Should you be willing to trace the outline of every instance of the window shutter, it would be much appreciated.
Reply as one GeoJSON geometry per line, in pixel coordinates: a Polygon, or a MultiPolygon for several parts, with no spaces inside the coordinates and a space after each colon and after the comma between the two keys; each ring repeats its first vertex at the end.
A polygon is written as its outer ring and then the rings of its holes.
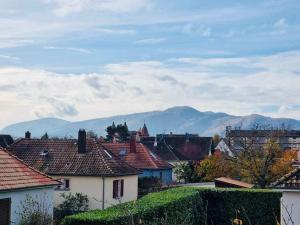
{"type": "Polygon", "coordinates": [[[69,179],[65,179],[65,188],[68,189],[70,188],[70,184],[69,179]]]}
{"type": "Polygon", "coordinates": [[[121,197],[123,197],[124,191],[124,180],[122,178],[121,183],[121,197]]]}
{"type": "Polygon", "coordinates": [[[118,182],[119,181],[115,180],[113,182],[113,198],[116,199],[117,198],[118,186],[118,182]]]}

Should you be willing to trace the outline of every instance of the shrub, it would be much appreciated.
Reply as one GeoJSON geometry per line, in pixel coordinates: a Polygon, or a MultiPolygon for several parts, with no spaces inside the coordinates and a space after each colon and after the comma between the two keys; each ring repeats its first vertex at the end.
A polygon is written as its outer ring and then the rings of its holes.
{"type": "Polygon", "coordinates": [[[138,195],[141,196],[142,196],[149,193],[154,192],[160,191],[162,189],[162,185],[161,180],[157,177],[143,177],[138,179],[138,195]]]}
{"type": "Polygon", "coordinates": [[[276,224],[276,217],[279,218],[281,193],[266,190],[244,189],[211,189],[187,187],[169,189],[166,191],[149,194],[134,202],[126,203],[115,206],[102,211],[98,210],[66,217],[63,222],[63,225],[132,225],[137,224],[150,225],[154,224],[163,225],[167,224],[176,225],[228,225],[232,225],[234,221],[242,220],[244,225],[271,225],[276,224]]]}
{"type": "Polygon", "coordinates": [[[46,197],[40,198],[37,195],[34,199],[31,195],[26,195],[26,200],[22,201],[19,207],[19,211],[18,213],[21,219],[19,225],[51,225],[53,221],[52,218],[52,214],[49,213],[49,211],[50,205],[45,201],[46,197]]]}
{"type": "Polygon", "coordinates": [[[58,207],[54,209],[54,215],[55,219],[59,221],[66,216],[88,211],[89,200],[88,199],[87,195],[83,195],[82,193],[70,194],[72,193],[67,194],[63,193],[62,196],[64,199],[64,200],[60,205],[59,203],[58,207]]]}
{"type": "Polygon", "coordinates": [[[117,225],[140,224],[157,224],[198,225],[203,217],[201,208],[203,204],[199,196],[198,190],[190,188],[177,188],[166,190],[168,191],[153,193],[149,194],[136,201],[122,204],[101,211],[97,210],[86,213],[83,213],[67,217],[63,221],[62,225],[117,225]]]}

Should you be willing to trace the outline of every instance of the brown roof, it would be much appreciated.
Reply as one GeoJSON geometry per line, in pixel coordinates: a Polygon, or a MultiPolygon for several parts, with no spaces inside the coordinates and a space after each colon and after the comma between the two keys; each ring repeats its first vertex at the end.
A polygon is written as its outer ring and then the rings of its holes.
{"type": "Polygon", "coordinates": [[[236,180],[229,178],[225,177],[222,177],[215,179],[215,182],[216,186],[221,187],[229,187],[246,188],[251,188],[255,186],[252,184],[247,183],[237,180],[236,180]]]}
{"type": "Polygon", "coordinates": [[[32,168],[27,165],[16,157],[11,154],[4,149],[0,147],[0,191],[5,191],[9,190],[29,188],[45,186],[50,186],[59,185],[59,182],[32,168]]]}
{"type": "Polygon", "coordinates": [[[117,156],[122,159],[127,163],[136,168],[141,169],[168,169],[172,168],[172,165],[163,160],[159,157],[150,151],[146,146],[141,143],[137,142],[136,145],[136,152],[130,152],[130,143],[101,143],[104,147],[110,151],[116,156],[117,156]]]}
{"type": "Polygon", "coordinates": [[[198,161],[203,159],[208,156],[210,151],[212,147],[212,137],[200,137],[197,135],[188,134],[182,135],[171,134],[169,135],[162,134],[156,136],[157,145],[155,145],[155,138],[142,138],[141,142],[143,143],[155,153],[163,159],[167,161],[174,161],[178,160],[191,161],[198,161]]]}
{"type": "Polygon", "coordinates": [[[16,155],[29,165],[49,175],[63,175],[86,176],[104,176],[109,177],[135,174],[139,174],[139,171],[122,161],[111,155],[93,139],[86,139],[86,153],[82,154],[78,153],[78,145],[77,139],[48,139],[44,140],[38,139],[21,139],[8,148],[12,153],[16,155]]]}
{"type": "Polygon", "coordinates": [[[271,187],[275,188],[292,189],[300,189],[300,167],[298,167],[294,169],[294,170],[287,174],[282,177],[273,183],[272,182],[271,187]]]}

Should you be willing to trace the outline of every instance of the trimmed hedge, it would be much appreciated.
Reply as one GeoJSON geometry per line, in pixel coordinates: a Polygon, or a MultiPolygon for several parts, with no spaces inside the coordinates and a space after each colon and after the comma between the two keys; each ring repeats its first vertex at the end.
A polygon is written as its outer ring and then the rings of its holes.
{"type": "Polygon", "coordinates": [[[180,187],[161,192],[153,193],[147,195],[136,201],[122,204],[103,210],[97,210],[66,217],[61,224],[66,225],[118,225],[137,224],[150,225],[159,224],[164,225],[168,224],[173,225],[232,225],[232,221],[236,218],[243,220],[244,225],[252,224],[259,225],[271,225],[276,224],[276,217],[279,218],[281,193],[272,191],[253,189],[212,189],[188,187],[180,187]]]}
{"type": "Polygon", "coordinates": [[[280,221],[280,199],[282,195],[280,192],[270,191],[271,190],[251,189],[203,189],[199,192],[207,210],[207,224],[220,225],[232,225],[233,219],[237,218],[242,220],[244,225],[252,224],[259,225],[275,225],[277,221],[276,220],[280,221]]]}
{"type": "Polygon", "coordinates": [[[97,210],[66,217],[61,224],[66,225],[116,225],[141,224],[154,225],[158,224],[187,225],[199,225],[203,219],[203,213],[202,209],[203,203],[201,200],[199,191],[197,189],[187,188],[174,188],[163,192],[151,193],[133,202],[125,203],[103,210],[97,210]]]}

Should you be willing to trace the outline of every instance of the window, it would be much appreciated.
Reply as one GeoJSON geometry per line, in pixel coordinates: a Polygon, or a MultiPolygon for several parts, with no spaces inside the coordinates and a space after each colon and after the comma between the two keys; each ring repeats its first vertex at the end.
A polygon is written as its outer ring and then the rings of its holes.
{"type": "Polygon", "coordinates": [[[10,224],[11,204],[11,199],[9,198],[5,198],[7,199],[0,199],[0,224],[3,225],[8,225],[10,224]]]}
{"type": "Polygon", "coordinates": [[[70,180],[68,179],[60,179],[61,184],[57,186],[56,190],[69,190],[70,188],[70,180]]]}
{"type": "Polygon", "coordinates": [[[163,174],[160,170],[160,175],[159,173],[160,177],[160,181],[162,182],[163,178],[163,174]]]}
{"type": "Polygon", "coordinates": [[[124,180],[122,179],[120,180],[114,180],[113,183],[113,198],[116,199],[121,199],[119,198],[123,197],[124,191],[124,180]]]}

